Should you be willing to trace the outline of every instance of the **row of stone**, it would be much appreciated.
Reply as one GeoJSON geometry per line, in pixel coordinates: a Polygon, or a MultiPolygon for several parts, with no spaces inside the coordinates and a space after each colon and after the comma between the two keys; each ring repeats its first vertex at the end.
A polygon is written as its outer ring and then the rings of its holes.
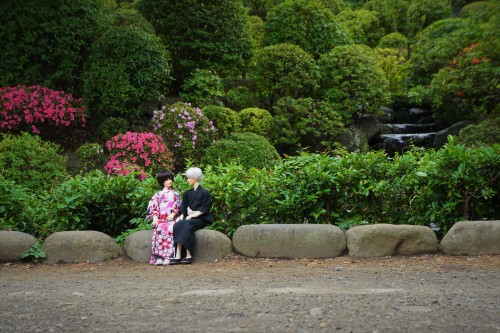
{"type": "MultiPolygon", "coordinates": [[[[204,229],[196,231],[196,245],[194,257],[196,261],[212,261],[220,259],[233,252],[249,257],[264,258],[330,258],[345,255],[356,257],[383,257],[381,256],[431,254],[439,251],[452,255],[493,255],[500,254],[500,221],[465,221],[456,223],[439,243],[433,230],[424,226],[379,224],[356,226],[345,232],[333,225],[302,224],[281,224],[247,225],[239,227],[234,234],[232,241],[225,235],[213,230],[204,229]]],[[[45,239],[43,249],[46,254],[45,263],[52,264],[57,263],[100,262],[116,258],[124,252],[134,261],[148,262],[150,255],[152,230],[135,232],[127,237],[123,249],[108,235],[95,231],[71,231],[54,233],[45,239]]],[[[0,231],[0,261],[8,261],[19,260],[37,241],[33,236],[24,233],[12,231],[0,231]]]]}

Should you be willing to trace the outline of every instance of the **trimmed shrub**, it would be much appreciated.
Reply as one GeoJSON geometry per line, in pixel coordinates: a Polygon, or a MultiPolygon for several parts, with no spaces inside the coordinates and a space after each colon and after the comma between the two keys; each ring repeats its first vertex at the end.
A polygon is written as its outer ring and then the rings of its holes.
{"type": "Polygon", "coordinates": [[[215,165],[220,164],[227,165],[233,163],[239,164],[247,168],[253,167],[258,168],[270,167],[276,164],[280,158],[275,148],[271,145],[267,139],[255,133],[244,132],[242,133],[235,133],[224,139],[218,141],[206,150],[201,162],[206,165],[215,165]]]}
{"type": "Polygon", "coordinates": [[[223,84],[221,79],[213,70],[196,69],[186,79],[181,87],[181,91],[179,95],[183,101],[189,102],[201,108],[210,105],[221,105],[221,98],[224,94],[223,84]]]}
{"type": "Polygon", "coordinates": [[[275,129],[273,132],[273,142],[285,151],[289,153],[294,153],[302,147],[311,149],[317,151],[321,151],[326,148],[331,149],[333,146],[333,140],[337,135],[341,133],[344,127],[340,114],[326,102],[316,101],[310,98],[296,99],[286,97],[279,99],[274,108],[275,129]]]}
{"type": "Polygon", "coordinates": [[[226,137],[231,134],[238,131],[240,127],[240,119],[237,112],[234,111],[229,108],[218,106],[208,106],[202,109],[202,113],[213,123],[216,129],[217,139],[221,139],[226,137]]]}
{"type": "Polygon", "coordinates": [[[150,133],[145,133],[127,132],[124,134],[118,134],[106,142],[106,146],[110,154],[110,159],[104,168],[109,174],[120,175],[126,175],[132,172],[138,173],[141,180],[146,178],[146,173],[152,174],[156,174],[164,169],[173,169],[173,154],[167,147],[161,136],[150,133]]]}
{"type": "Polygon", "coordinates": [[[144,112],[141,108],[142,104],[153,99],[159,99],[165,91],[165,85],[170,79],[170,63],[169,56],[158,37],[133,26],[111,26],[93,45],[91,54],[86,63],[84,77],[83,96],[88,103],[94,122],[99,122],[102,118],[111,116],[124,118],[128,120],[141,116],[144,112]]]}
{"type": "Polygon", "coordinates": [[[49,142],[43,141],[40,137],[31,135],[28,133],[24,132],[17,136],[9,134],[4,134],[0,143],[0,169],[5,178],[13,181],[18,185],[34,191],[49,190],[54,186],[62,182],[69,177],[66,171],[66,159],[61,155],[60,146],[49,142]]]}
{"type": "Polygon", "coordinates": [[[388,83],[388,90],[394,103],[397,100],[401,100],[406,93],[405,84],[406,73],[405,66],[406,62],[405,57],[401,53],[401,49],[389,48],[375,48],[374,52],[376,64],[383,70],[388,83]]]}
{"type": "Polygon", "coordinates": [[[335,105],[339,109],[346,124],[352,123],[353,115],[357,112],[376,115],[380,113],[380,107],[389,101],[388,89],[388,83],[384,73],[377,65],[373,50],[367,46],[363,45],[348,45],[337,47],[321,58],[319,64],[322,75],[320,83],[320,95],[327,101],[335,105]]]}
{"type": "Polygon", "coordinates": [[[328,52],[336,46],[341,45],[351,44],[351,39],[348,32],[339,21],[332,12],[317,1],[301,0],[286,0],[271,9],[268,13],[266,18],[265,31],[263,45],[269,46],[279,44],[288,43],[296,45],[316,58],[328,52]]]}
{"type": "Polygon", "coordinates": [[[263,97],[270,97],[272,106],[275,99],[282,97],[289,96],[296,98],[308,96],[317,87],[319,76],[318,70],[314,59],[306,52],[298,46],[290,44],[281,44],[265,47],[257,51],[252,71],[254,76],[254,82],[259,93],[263,97]]]}
{"type": "Polygon", "coordinates": [[[349,31],[352,39],[355,44],[364,44],[374,48],[377,45],[384,34],[384,30],[380,25],[378,12],[361,9],[362,10],[345,10],[340,12],[336,17],[349,31]]]}
{"type": "Polygon", "coordinates": [[[254,95],[249,88],[243,86],[239,86],[229,90],[226,94],[225,99],[225,104],[231,109],[237,111],[247,108],[254,107],[254,95]]]}
{"type": "Polygon", "coordinates": [[[408,44],[408,39],[403,35],[399,33],[395,32],[393,32],[382,37],[379,42],[378,47],[381,48],[394,48],[400,50],[401,54],[402,50],[406,48],[408,44]]]}
{"type": "Polygon", "coordinates": [[[169,106],[165,105],[159,110],[153,111],[153,121],[154,131],[162,136],[170,150],[174,153],[175,158],[174,163],[176,170],[182,169],[182,168],[187,159],[195,164],[201,158],[204,150],[214,142],[216,134],[216,129],[213,124],[202,112],[200,108],[192,106],[188,103],[179,102],[169,106]]]}
{"type": "Polygon", "coordinates": [[[255,108],[248,108],[240,111],[238,114],[240,120],[241,130],[243,132],[250,132],[258,134],[265,137],[269,137],[273,128],[273,118],[269,111],[263,109],[255,108]]]}

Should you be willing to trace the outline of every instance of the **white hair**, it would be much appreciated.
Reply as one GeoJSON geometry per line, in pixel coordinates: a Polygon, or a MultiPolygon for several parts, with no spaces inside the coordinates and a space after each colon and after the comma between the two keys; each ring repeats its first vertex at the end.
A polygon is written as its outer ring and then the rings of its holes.
{"type": "Polygon", "coordinates": [[[202,177],[202,172],[200,168],[194,167],[193,168],[189,168],[186,172],[186,176],[192,178],[196,179],[199,183],[201,181],[202,177]]]}

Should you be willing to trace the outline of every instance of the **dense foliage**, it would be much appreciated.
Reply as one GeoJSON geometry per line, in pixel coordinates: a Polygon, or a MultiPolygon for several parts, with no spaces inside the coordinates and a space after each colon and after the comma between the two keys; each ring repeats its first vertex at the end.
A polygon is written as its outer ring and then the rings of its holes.
{"type": "Polygon", "coordinates": [[[195,0],[173,1],[139,0],[138,9],[152,24],[172,55],[174,84],[178,87],[183,84],[185,78],[197,68],[212,70],[223,76],[237,76],[241,75],[251,56],[251,38],[246,14],[241,0],[217,0],[208,2],[195,0]]]}
{"type": "Polygon", "coordinates": [[[238,113],[229,108],[220,106],[208,106],[202,109],[202,113],[211,121],[212,121],[216,129],[216,133],[217,139],[221,139],[226,137],[231,134],[238,131],[240,128],[240,119],[238,113]]]}

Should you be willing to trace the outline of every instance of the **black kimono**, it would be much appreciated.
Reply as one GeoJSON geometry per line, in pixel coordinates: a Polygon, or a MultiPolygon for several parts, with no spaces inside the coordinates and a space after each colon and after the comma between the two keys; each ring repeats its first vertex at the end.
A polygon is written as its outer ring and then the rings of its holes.
{"type": "Polygon", "coordinates": [[[212,215],[210,214],[210,210],[212,203],[210,193],[199,185],[195,191],[194,188],[190,189],[184,193],[181,204],[180,213],[187,217],[188,215],[188,207],[193,211],[200,211],[204,214],[189,220],[181,220],[175,223],[173,228],[174,244],[174,249],[179,242],[185,248],[189,250],[193,255],[195,244],[195,231],[203,228],[212,223],[212,215]]]}

